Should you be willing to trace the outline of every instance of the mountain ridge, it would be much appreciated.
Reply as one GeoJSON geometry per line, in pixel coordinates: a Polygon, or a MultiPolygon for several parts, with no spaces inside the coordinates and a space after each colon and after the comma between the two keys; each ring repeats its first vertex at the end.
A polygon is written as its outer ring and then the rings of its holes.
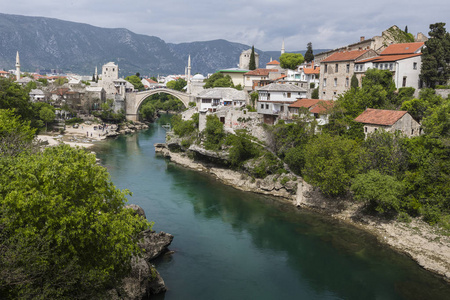
{"type": "MultiPolygon", "coordinates": [[[[14,69],[16,52],[19,51],[22,70],[33,72],[40,69],[61,69],[67,72],[72,72],[87,75],[93,74],[96,66],[100,69],[103,64],[112,61],[119,65],[121,76],[131,75],[138,72],[143,75],[151,75],[184,74],[187,64],[188,56],[191,55],[192,67],[192,74],[199,73],[206,75],[221,69],[237,67],[240,53],[244,50],[251,48],[251,46],[222,39],[203,41],[179,43],[168,43],[159,37],[135,33],[125,28],[106,28],[94,26],[89,24],[44,17],[13,15],[0,13],[0,68],[14,69]]],[[[264,67],[276,51],[254,50],[260,54],[260,67],[264,67]]]]}

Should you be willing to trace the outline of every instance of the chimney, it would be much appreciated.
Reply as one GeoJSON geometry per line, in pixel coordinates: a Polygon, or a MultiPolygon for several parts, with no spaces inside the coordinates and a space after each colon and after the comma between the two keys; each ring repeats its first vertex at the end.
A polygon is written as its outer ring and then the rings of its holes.
{"type": "Polygon", "coordinates": [[[365,37],[363,36],[360,37],[360,42],[363,42],[365,39],[365,37]]]}

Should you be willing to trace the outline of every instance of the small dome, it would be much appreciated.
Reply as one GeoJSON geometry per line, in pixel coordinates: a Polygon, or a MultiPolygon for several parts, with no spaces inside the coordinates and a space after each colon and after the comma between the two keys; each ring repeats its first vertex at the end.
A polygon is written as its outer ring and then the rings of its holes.
{"type": "Polygon", "coordinates": [[[200,74],[197,74],[193,76],[192,79],[193,80],[198,81],[202,81],[206,78],[204,76],[200,74]]]}

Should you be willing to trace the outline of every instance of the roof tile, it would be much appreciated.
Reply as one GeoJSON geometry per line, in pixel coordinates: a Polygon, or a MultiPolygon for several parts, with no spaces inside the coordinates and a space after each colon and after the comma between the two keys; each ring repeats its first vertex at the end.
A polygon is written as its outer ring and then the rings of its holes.
{"type": "Polygon", "coordinates": [[[385,110],[368,108],[354,120],[357,122],[378,125],[385,125],[390,126],[394,124],[408,112],[406,111],[385,110]]]}

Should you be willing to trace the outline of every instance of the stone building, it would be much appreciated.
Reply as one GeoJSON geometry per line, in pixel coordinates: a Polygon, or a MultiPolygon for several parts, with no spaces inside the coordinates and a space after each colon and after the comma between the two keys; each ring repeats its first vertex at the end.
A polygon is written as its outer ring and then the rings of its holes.
{"type": "Polygon", "coordinates": [[[257,112],[264,116],[264,122],[267,124],[274,124],[280,119],[287,119],[288,115],[288,107],[297,100],[306,97],[306,90],[298,86],[291,84],[279,84],[273,83],[259,88],[258,87],[259,97],[257,104],[257,112]]]}
{"type": "MultiPolygon", "coordinates": [[[[249,70],[250,57],[251,55],[252,49],[249,49],[242,52],[239,59],[239,69],[244,69],[249,70]]],[[[259,55],[256,51],[255,54],[255,63],[257,69],[259,66],[259,55]]]]}
{"type": "Polygon", "coordinates": [[[384,130],[390,132],[396,132],[398,131],[404,134],[408,137],[417,136],[421,134],[420,124],[412,118],[412,116],[406,111],[385,110],[368,108],[360,115],[354,121],[364,124],[364,130],[365,136],[378,130],[384,130]]]}
{"type": "Polygon", "coordinates": [[[355,62],[377,56],[377,53],[373,50],[370,49],[366,50],[358,50],[337,52],[322,60],[320,66],[320,74],[319,97],[325,100],[336,100],[338,95],[347,91],[350,87],[350,82],[355,70],[355,62]]]}
{"type": "Polygon", "coordinates": [[[388,46],[379,56],[375,57],[355,63],[355,75],[356,73],[361,87],[361,79],[366,70],[373,68],[383,70],[388,70],[392,72],[394,82],[397,88],[406,87],[413,87],[417,92],[422,86],[422,85],[419,77],[422,63],[421,50],[424,46],[424,42],[416,42],[414,43],[401,43],[388,46]]]}
{"type": "Polygon", "coordinates": [[[117,91],[114,81],[119,79],[119,67],[115,64],[112,62],[110,62],[102,66],[101,82],[100,80],[99,82],[99,86],[100,86],[104,89],[106,93],[106,97],[109,99],[114,99],[114,95],[118,92],[117,91]]]}

